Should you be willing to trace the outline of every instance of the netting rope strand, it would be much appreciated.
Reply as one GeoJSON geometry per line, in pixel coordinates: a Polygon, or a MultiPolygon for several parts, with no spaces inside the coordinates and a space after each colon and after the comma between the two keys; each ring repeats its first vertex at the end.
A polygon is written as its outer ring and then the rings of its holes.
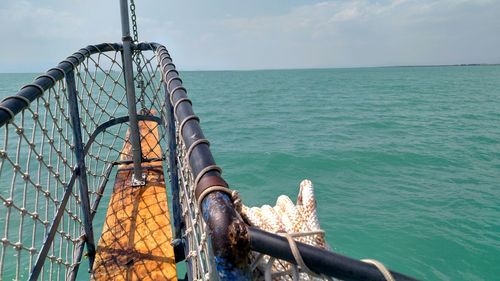
{"type": "MultiPolygon", "coordinates": [[[[121,55],[122,45],[105,43],[84,48],[20,89],[16,95],[5,98],[0,103],[0,182],[7,187],[0,192],[0,216],[2,230],[0,236],[0,279],[5,280],[17,279],[74,280],[78,269],[82,263],[84,247],[90,252],[89,242],[94,230],[84,227],[91,225],[85,217],[93,218],[98,209],[99,202],[113,166],[119,165],[121,157],[132,159],[132,154],[121,152],[130,121],[127,111],[124,77],[121,55]],[[88,190],[81,193],[73,185],[85,185],[81,175],[86,175],[88,190]],[[75,92],[67,78],[74,72],[75,92]],[[80,116],[75,118],[75,108],[71,109],[76,103],[80,116]],[[75,129],[81,132],[81,141],[74,134],[75,129]],[[89,207],[83,207],[85,199],[93,204],[89,207]],[[83,150],[84,159],[78,159],[82,154],[76,150],[83,150]],[[81,129],[75,128],[78,123],[81,129]]],[[[161,121],[161,116],[167,116],[165,104],[169,103],[163,92],[160,71],[155,53],[147,53],[148,49],[154,51],[160,45],[150,43],[141,45],[142,74],[147,112],[157,112],[157,117],[138,117],[138,120],[161,121]]],[[[159,133],[158,145],[162,145],[162,151],[167,153],[165,122],[156,122],[159,133]]],[[[166,162],[166,157],[158,155],[157,160],[166,162]]],[[[155,148],[146,146],[141,148],[146,152],[155,148]]]]}

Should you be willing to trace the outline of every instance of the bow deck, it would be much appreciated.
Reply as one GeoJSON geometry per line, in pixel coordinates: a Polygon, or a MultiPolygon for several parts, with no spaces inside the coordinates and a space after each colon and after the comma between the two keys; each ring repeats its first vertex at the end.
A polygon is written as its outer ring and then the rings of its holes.
{"type": "MultiPolygon", "coordinates": [[[[131,187],[132,173],[132,164],[123,164],[119,166],[115,180],[113,192],[109,204],[101,237],[98,244],[92,280],[176,280],[177,276],[173,248],[170,243],[172,239],[171,223],[169,215],[167,197],[161,160],[142,163],[144,173],[146,177],[146,186],[131,187]]],[[[141,137],[142,156],[146,159],[161,159],[162,154],[160,149],[157,124],[150,121],[139,121],[141,137]]],[[[121,160],[130,160],[132,153],[130,143],[127,138],[121,154],[121,160]]]]}

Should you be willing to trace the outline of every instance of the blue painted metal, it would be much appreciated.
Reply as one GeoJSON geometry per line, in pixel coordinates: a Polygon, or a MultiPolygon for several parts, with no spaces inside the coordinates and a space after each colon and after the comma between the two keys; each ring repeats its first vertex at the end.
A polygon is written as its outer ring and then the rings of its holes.
{"type": "MultiPolygon", "coordinates": [[[[218,275],[220,280],[251,280],[248,256],[250,248],[246,230],[246,226],[237,214],[231,201],[227,194],[219,191],[214,191],[207,195],[203,201],[202,207],[203,217],[209,228],[210,240],[214,255],[218,275]]],[[[165,47],[157,45],[156,50],[160,62],[160,66],[171,106],[176,107],[172,115],[179,123],[183,125],[179,132],[185,144],[189,148],[194,144],[188,159],[194,177],[199,180],[195,182],[195,195],[197,200],[203,190],[214,185],[227,185],[220,175],[220,171],[216,166],[207,142],[202,143],[198,141],[205,139],[197,118],[192,118],[195,114],[189,101],[186,90],[182,85],[182,81],[165,47]],[[204,180],[203,184],[199,184],[204,180]]]]}
{"type": "MultiPolygon", "coordinates": [[[[173,105],[169,102],[170,96],[166,83],[163,83],[165,94],[165,98],[167,110],[167,119],[166,123],[168,135],[169,153],[168,157],[169,165],[170,181],[172,196],[172,207],[174,223],[174,243],[183,243],[184,258],[189,251],[189,241],[188,241],[182,237],[182,230],[185,229],[185,223],[182,214],[182,210],[180,205],[179,188],[179,182],[177,160],[176,156],[177,154],[177,145],[176,136],[175,119],[173,105]]],[[[188,280],[193,280],[192,271],[192,262],[190,258],[186,263],[187,269],[188,280]]]]}
{"type": "Polygon", "coordinates": [[[66,75],[66,79],[68,94],[68,101],[71,121],[74,140],[75,152],[78,167],[80,168],[79,181],[81,205],[83,217],[83,224],[85,235],[85,241],[87,246],[89,261],[89,268],[92,269],[93,264],[95,257],[95,248],[94,235],[91,216],[86,169],[85,160],[85,152],[83,147],[79,112],[78,105],[76,85],[73,71],[71,71],[66,75]]]}
{"type": "MultiPolygon", "coordinates": [[[[162,158],[157,157],[153,158],[146,158],[142,159],[142,163],[148,163],[153,162],[166,160],[164,159],[166,158],[162,158]]],[[[112,161],[113,165],[119,165],[123,164],[125,165],[132,164],[133,162],[133,160],[119,160],[117,161],[112,161]]]]}
{"type": "Polygon", "coordinates": [[[60,205],[50,226],[42,247],[38,255],[34,266],[31,272],[29,279],[31,281],[37,280],[45,262],[46,257],[49,251],[53,241],[60,222],[64,213],[65,208],[69,198],[72,192],[75,181],[80,172],[79,167],[76,167],[66,188],[62,199],[60,205]]]}
{"type": "MultiPolygon", "coordinates": [[[[122,117],[114,118],[107,121],[98,126],[91,135],[88,140],[83,150],[85,156],[87,154],[92,144],[100,133],[104,132],[108,128],[122,123],[129,122],[129,116],[124,116],[122,117]]],[[[83,255],[84,246],[83,242],[76,246],[74,258],[77,262],[75,266],[71,270],[68,274],[66,280],[75,280],[78,272],[81,259],[83,255]]],[[[105,176],[105,180],[101,184],[98,189],[98,193],[103,194],[113,168],[118,162],[109,165],[106,169],[105,176]]],[[[138,115],[137,118],[141,121],[153,121],[161,125],[162,121],[159,117],[148,115],[138,115]]],[[[91,219],[92,221],[101,199],[101,196],[98,196],[95,200],[92,205],[91,212],[91,219]]]]}
{"type": "Polygon", "coordinates": [[[238,215],[233,207],[231,199],[226,193],[218,192],[212,192],[204,198],[201,205],[203,218],[211,230],[210,234],[215,263],[220,280],[252,280],[251,272],[249,269],[249,261],[248,256],[249,250],[249,246],[246,242],[246,227],[239,222],[238,215]]]}
{"type": "MultiPolygon", "coordinates": [[[[304,262],[308,268],[314,271],[343,280],[385,281],[386,279],[376,267],[371,264],[355,259],[351,258],[323,249],[318,248],[301,242],[296,242],[296,245],[304,262]]],[[[252,250],[278,258],[292,263],[297,264],[287,239],[283,236],[267,232],[255,227],[248,227],[252,250]]],[[[418,280],[395,271],[391,271],[392,276],[398,281],[416,281],[418,280]]]]}
{"type": "MultiPolygon", "coordinates": [[[[119,124],[124,123],[129,121],[129,116],[124,116],[122,117],[114,118],[107,121],[97,127],[91,135],[88,140],[83,150],[85,156],[87,154],[92,144],[95,140],[98,135],[103,132],[108,128],[119,124]]],[[[77,262],[75,266],[71,270],[68,274],[66,280],[75,280],[78,272],[81,259],[83,255],[84,246],[83,242],[76,246],[74,258],[77,262]]],[[[113,168],[117,163],[111,163],[106,169],[105,176],[105,180],[101,184],[98,189],[98,194],[103,194],[113,168]]],[[[161,124],[162,120],[158,117],[149,115],[138,115],[138,120],[143,121],[152,121],[161,124]]],[[[93,203],[91,210],[91,219],[92,221],[101,199],[101,196],[98,196],[93,203]]]]}

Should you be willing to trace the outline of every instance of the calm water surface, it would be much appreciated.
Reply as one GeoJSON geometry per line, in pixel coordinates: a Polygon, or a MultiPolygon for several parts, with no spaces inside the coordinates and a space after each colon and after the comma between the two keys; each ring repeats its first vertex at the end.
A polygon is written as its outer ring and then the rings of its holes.
{"type": "MultiPolygon", "coordinates": [[[[330,244],[337,252],[357,258],[373,258],[381,261],[391,268],[424,280],[500,280],[500,66],[475,66],[471,67],[419,67],[257,71],[185,72],[181,74],[211,146],[217,162],[224,170],[224,175],[232,187],[240,191],[245,205],[273,204],[281,193],[296,199],[299,181],[307,177],[315,184],[320,221],[330,244]]],[[[30,82],[35,74],[0,74],[0,96],[12,94],[23,84],[30,82]]]]}

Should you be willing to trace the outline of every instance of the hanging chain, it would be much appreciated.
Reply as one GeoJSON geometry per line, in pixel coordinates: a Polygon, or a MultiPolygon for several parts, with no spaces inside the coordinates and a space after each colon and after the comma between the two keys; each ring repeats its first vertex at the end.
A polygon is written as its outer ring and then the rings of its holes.
{"type": "Polygon", "coordinates": [[[138,34],[137,23],[137,19],[135,11],[136,9],[135,5],[134,0],[131,0],[130,3],[131,18],[132,22],[133,40],[136,44],[138,41],[138,34]]]}
{"type": "MultiPolygon", "coordinates": [[[[145,88],[144,84],[141,64],[142,64],[141,58],[141,54],[139,50],[135,50],[135,62],[137,70],[137,74],[136,78],[137,82],[137,88],[140,89],[140,93],[139,100],[141,104],[141,108],[142,114],[146,114],[147,110],[145,102],[145,88]]],[[[134,0],[130,0],[130,7],[132,26],[133,40],[136,45],[138,42],[138,32],[137,23],[136,8],[134,0]]]]}

